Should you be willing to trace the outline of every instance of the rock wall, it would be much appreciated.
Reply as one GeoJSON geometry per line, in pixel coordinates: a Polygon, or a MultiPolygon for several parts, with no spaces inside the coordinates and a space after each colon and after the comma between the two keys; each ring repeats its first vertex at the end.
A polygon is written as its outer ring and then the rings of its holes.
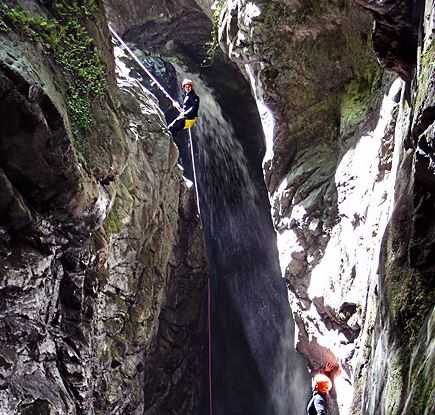
{"type": "Polygon", "coordinates": [[[277,232],[282,273],[288,283],[289,299],[298,328],[297,349],[307,357],[311,372],[326,371],[335,379],[330,403],[333,413],[430,413],[433,382],[422,380],[422,374],[433,370],[431,311],[433,307],[433,287],[426,260],[430,251],[430,221],[423,212],[430,205],[431,162],[430,127],[433,121],[431,95],[433,5],[406,1],[374,2],[248,1],[217,1],[221,45],[249,78],[261,113],[268,147],[264,163],[264,171],[272,206],[272,215],[277,232]],[[371,50],[371,36],[374,50],[385,66],[400,75],[403,81],[382,73],[371,50]],[[375,32],[371,35],[369,18],[355,2],[372,11],[376,19],[375,32]],[[408,284],[419,288],[411,291],[405,288],[408,284]],[[424,230],[413,222],[425,223],[424,230]],[[419,359],[416,351],[425,351],[419,359]],[[407,400],[407,390],[413,392],[407,400]]]}
{"type": "MultiPolygon", "coordinates": [[[[252,414],[275,414],[296,413],[303,412],[309,387],[305,365],[293,348],[294,329],[286,297],[285,285],[280,275],[276,243],[269,213],[270,209],[261,168],[261,163],[265,148],[258,112],[248,84],[239,69],[217,50],[213,62],[204,65],[206,42],[209,38],[212,24],[209,19],[193,1],[167,2],[159,3],[150,0],[141,3],[141,14],[129,17],[116,1],[108,1],[109,15],[132,45],[143,63],[147,65],[174,97],[178,92],[177,81],[184,77],[193,78],[195,90],[201,98],[200,118],[192,133],[194,145],[202,220],[211,272],[212,392],[213,414],[247,413],[252,414]],[[289,378],[298,378],[298,385],[288,390],[289,378]]],[[[166,407],[172,399],[164,390],[161,399],[157,398],[150,413],[166,407]]],[[[160,97],[161,107],[167,109],[168,120],[173,117],[166,98],[160,97]]],[[[186,144],[185,134],[179,134],[178,140],[181,150],[186,144]]],[[[201,413],[208,413],[208,401],[200,409],[201,413]]],[[[185,163],[185,172],[190,171],[185,163]]]]}
{"type": "Polygon", "coordinates": [[[433,210],[433,154],[432,143],[434,136],[434,100],[433,93],[434,71],[434,3],[429,1],[419,3],[400,1],[387,5],[382,5],[378,2],[360,2],[369,9],[377,8],[374,47],[385,64],[397,72],[408,82],[404,83],[398,111],[395,133],[395,149],[393,163],[397,171],[391,192],[392,204],[391,214],[383,240],[379,269],[376,304],[377,308],[376,319],[366,342],[367,358],[361,365],[358,373],[363,375],[358,384],[363,390],[363,401],[356,400],[355,410],[373,414],[383,413],[398,414],[430,413],[434,411],[435,384],[430,374],[434,372],[435,362],[433,349],[434,337],[433,325],[435,289],[432,270],[432,216],[429,212],[433,210]],[[393,29],[386,25],[386,20],[397,22],[393,29]],[[408,50],[409,45],[415,46],[408,50]]]}
{"type": "MultiPolygon", "coordinates": [[[[0,128],[1,166],[0,208],[1,212],[0,319],[0,413],[5,414],[142,414],[145,409],[145,376],[147,355],[161,336],[160,331],[185,319],[188,327],[197,325],[200,338],[205,264],[197,220],[179,217],[179,209],[192,199],[192,193],[184,188],[177,162],[178,153],[166,130],[164,118],[153,96],[131,76],[121,60],[117,61],[117,80],[112,48],[101,2],[27,2],[6,1],[0,6],[0,62],[1,118],[7,121],[0,128]],[[179,273],[193,279],[198,293],[179,292],[176,299],[167,290],[179,273]],[[162,329],[159,324],[160,310],[183,302],[185,298],[198,305],[187,310],[177,306],[178,315],[167,319],[162,329]],[[180,243],[181,233],[186,234],[186,222],[193,244],[180,243]],[[184,267],[182,259],[188,250],[195,253],[184,267]]],[[[168,341],[167,356],[185,339],[181,332],[168,341]]],[[[187,341],[182,345],[201,356],[201,350],[187,341]]],[[[180,377],[180,369],[172,367],[175,376],[180,377]]]]}
{"type": "MultiPolygon", "coordinates": [[[[293,337],[290,311],[283,300],[274,236],[264,209],[268,209],[259,168],[264,149],[258,118],[245,80],[249,81],[263,122],[266,152],[263,168],[272,208],[280,263],[296,325],[297,346],[312,372],[325,370],[335,379],[330,402],[331,414],[428,414],[433,412],[434,326],[433,241],[434,31],[434,2],[386,1],[237,0],[136,2],[105,1],[111,22],[141,49],[152,66],[197,77],[210,110],[204,117],[216,136],[230,138],[205,145],[205,125],[201,125],[196,153],[201,165],[202,202],[206,211],[205,232],[213,271],[225,279],[214,278],[213,330],[225,334],[214,339],[213,384],[218,413],[302,413],[308,384],[300,361],[288,347],[293,337]],[[222,46],[240,70],[218,54],[216,66],[200,69],[212,21],[218,26],[222,46]],[[150,51],[173,57],[174,68],[148,55],[150,51]],[[375,28],[371,33],[371,20],[360,6],[374,14],[375,28]],[[395,75],[383,73],[373,54],[395,75]]],[[[0,115],[0,180],[0,413],[5,414],[205,414],[208,406],[205,308],[206,264],[191,192],[185,188],[176,165],[178,154],[165,129],[165,120],[155,97],[141,86],[142,79],[118,49],[116,67],[101,0],[79,2],[6,0],[0,6],[0,115]]]]}
{"type": "Polygon", "coordinates": [[[267,147],[264,169],[272,206],[272,215],[277,232],[282,274],[289,288],[289,299],[297,325],[297,349],[305,355],[312,373],[324,369],[327,363],[333,366],[340,362],[343,367],[341,389],[336,381],[332,396],[331,407],[344,411],[349,408],[351,391],[348,387],[353,355],[361,328],[370,269],[368,264],[357,265],[360,255],[375,258],[382,232],[377,235],[378,219],[383,214],[373,209],[372,217],[367,218],[370,203],[383,203],[384,184],[380,182],[379,191],[372,192],[381,170],[388,176],[388,161],[378,163],[377,154],[381,152],[382,136],[390,121],[386,118],[374,134],[380,102],[381,73],[367,44],[370,23],[368,17],[347,2],[254,2],[230,2],[221,11],[221,34],[230,56],[242,66],[250,79],[263,119],[267,147]],[[366,177],[360,177],[363,163],[367,171],[366,177]],[[363,226],[367,220],[368,229],[363,226]]]}

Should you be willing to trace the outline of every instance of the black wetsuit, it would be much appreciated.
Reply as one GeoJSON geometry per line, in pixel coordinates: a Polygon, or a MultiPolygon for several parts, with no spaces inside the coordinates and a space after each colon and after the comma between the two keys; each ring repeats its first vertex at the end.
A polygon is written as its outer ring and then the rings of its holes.
{"type": "Polygon", "coordinates": [[[185,119],[195,119],[198,115],[199,103],[200,99],[196,94],[193,89],[191,91],[185,94],[182,107],[183,113],[178,116],[168,127],[172,135],[175,137],[177,133],[185,127],[185,119]]]}
{"type": "Polygon", "coordinates": [[[307,406],[307,414],[310,415],[327,415],[327,405],[325,397],[321,394],[319,392],[315,391],[313,394],[313,396],[309,402],[307,406]]]}

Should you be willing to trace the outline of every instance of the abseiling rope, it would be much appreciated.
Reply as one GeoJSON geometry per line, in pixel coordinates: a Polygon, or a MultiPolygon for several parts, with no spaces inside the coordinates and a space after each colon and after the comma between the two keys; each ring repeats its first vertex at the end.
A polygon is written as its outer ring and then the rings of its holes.
{"type": "Polygon", "coordinates": [[[191,150],[191,154],[193,173],[193,177],[195,185],[195,190],[197,209],[202,227],[201,214],[199,200],[199,195],[197,186],[197,182],[195,164],[194,158],[193,143],[191,132],[191,130],[189,127],[188,131],[189,135],[189,145],[191,150]]]}
{"type": "MultiPolygon", "coordinates": [[[[211,376],[212,372],[212,344],[211,339],[212,335],[211,320],[211,299],[210,282],[210,278],[208,278],[208,301],[207,305],[208,311],[208,360],[209,382],[209,415],[213,415],[212,396],[212,380],[211,376]]],[[[197,209],[199,216],[201,226],[202,228],[202,223],[200,207],[199,197],[196,174],[194,154],[193,146],[193,142],[191,133],[191,129],[189,127],[188,131],[189,135],[189,144],[191,151],[192,166],[193,172],[193,176],[195,187],[197,209]]]]}
{"type": "Polygon", "coordinates": [[[134,53],[126,44],[122,39],[109,24],[109,26],[108,24],[109,29],[113,35],[127,51],[136,62],[159,88],[164,94],[167,98],[171,100],[171,102],[177,104],[177,110],[179,105],[177,101],[173,99],[170,95],[165,89],[152,74],[141,62],[136,56],[134,53]]]}
{"type": "MultiPolygon", "coordinates": [[[[209,415],[213,415],[212,392],[212,362],[211,323],[211,301],[210,278],[208,278],[208,352],[209,388],[209,415]]],[[[145,66],[140,61],[129,47],[125,43],[122,39],[109,24],[108,26],[110,31],[113,35],[127,51],[135,61],[159,88],[167,98],[171,100],[173,104],[176,104],[176,108],[179,109],[179,105],[177,101],[173,99],[170,95],[145,66]]],[[[189,139],[189,143],[191,150],[191,159],[192,163],[194,184],[197,209],[201,226],[202,228],[202,224],[198,188],[197,183],[195,163],[192,137],[190,128],[188,128],[189,139]]]]}

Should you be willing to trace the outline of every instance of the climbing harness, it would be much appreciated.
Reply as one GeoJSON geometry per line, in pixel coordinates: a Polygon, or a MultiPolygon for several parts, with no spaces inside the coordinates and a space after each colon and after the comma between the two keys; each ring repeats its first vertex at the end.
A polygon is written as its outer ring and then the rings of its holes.
{"type": "MultiPolygon", "coordinates": [[[[211,323],[211,298],[210,277],[208,280],[208,350],[209,390],[209,415],[213,415],[212,392],[212,346],[211,342],[212,338],[211,323]]],[[[177,101],[173,99],[170,95],[152,74],[140,61],[133,52],[109,24],[109,29],[112,34],[121,44],[140,67],[149,77],[153,82],[174,105],[179,110],[179,105],[177,101]]],[[[195,192],[196,204],[201,227],[202,225],[200,206],[196,172],[191,128],[197,123],[197,116],[193,119],[185,119],[185,124],[184,129],[188,129],[189,139],[189,144],[191,152],[191,157],[195,192]]]]}
{"type": "Polygon", "coordinates": [[[187,119],[185,120],[185,124],[184,129],[189,129],[193,127],[196,123],[198,118],[196,117],[193,119],[187,119]]]}

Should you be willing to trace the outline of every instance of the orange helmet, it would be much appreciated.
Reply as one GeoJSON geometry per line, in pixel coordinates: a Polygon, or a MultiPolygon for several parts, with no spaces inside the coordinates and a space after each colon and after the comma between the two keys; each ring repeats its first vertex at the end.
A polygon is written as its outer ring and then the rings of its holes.
{"type": "Polygon", "coordinates": [[[321,393],[327,394],[330,391],[332,387],[332,383],[329,377],[323,374],[318,373],[314,376],[313,381],[313,388],[321,393]]]}
{"type": "Polygon", "coordinates": [[[186,85],[191,85],[193,88],[193,81],[189,79],[184,79],[182,82],[182,87],[184,87],[186,85]]]}

